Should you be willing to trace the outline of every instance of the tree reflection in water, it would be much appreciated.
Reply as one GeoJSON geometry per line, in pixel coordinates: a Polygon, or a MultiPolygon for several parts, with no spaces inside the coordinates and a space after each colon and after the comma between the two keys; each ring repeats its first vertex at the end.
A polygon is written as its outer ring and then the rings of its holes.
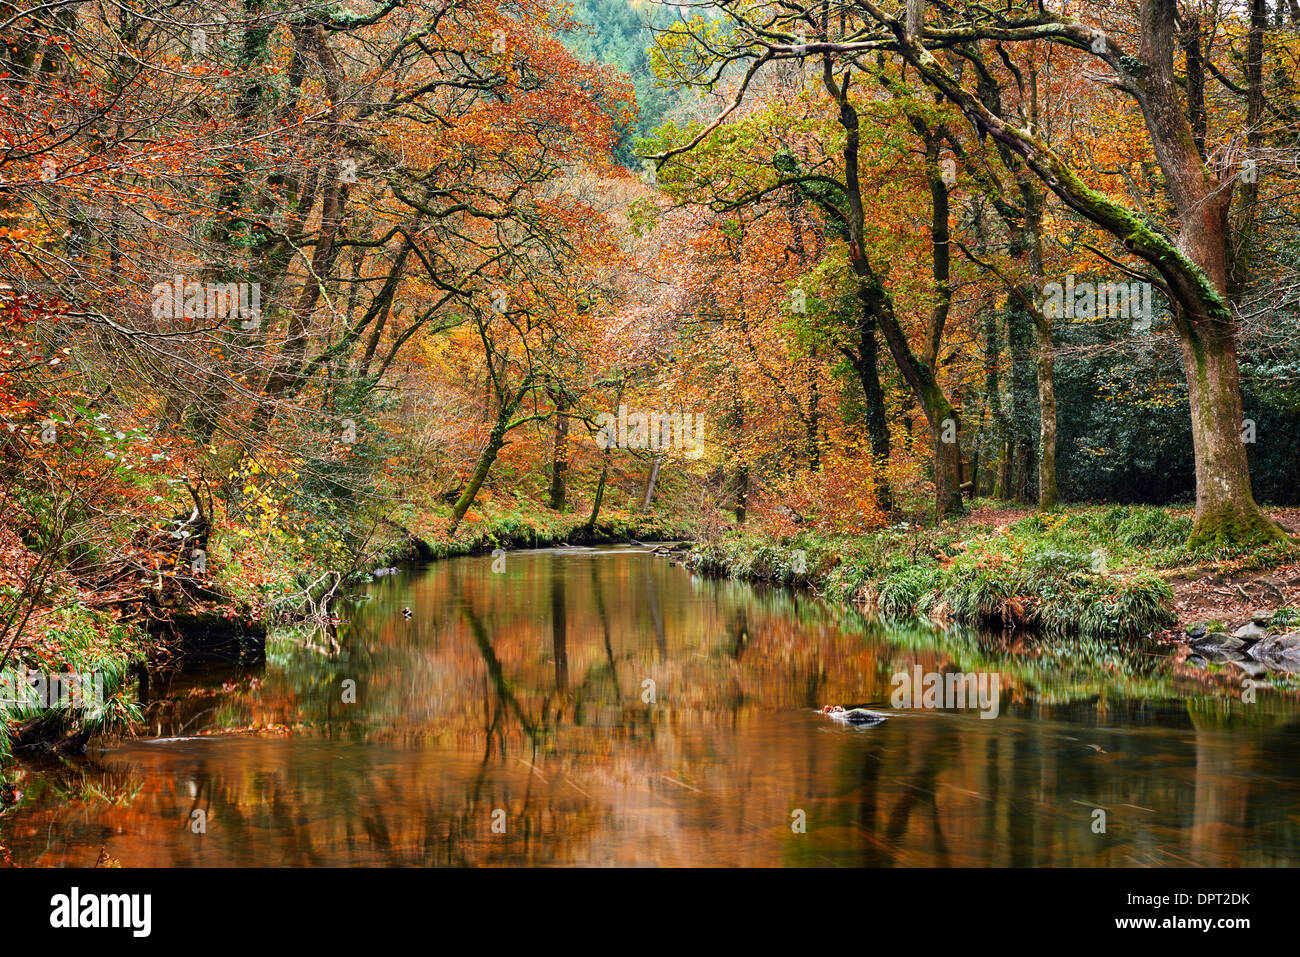
{"type": "Polygon", "coordinates": [[[1300,734],[1295,693],[1262,687],[1253,706],[1225,688],[1183,681],[1162,657],[1093,644],[1043,645],[912,623],[880,623],[799,595],[696,577],[638,548],[512,552],[504,574],[493,574],[489,557],[456,559],[384,578],[371,588],[372,601],[347,607],[337,634],[285,631],[269,641],[265,665],[219,666],[153,680],[147,734],[172,741],[129,741],[56,769],[19,768],[23,800],[0,817],[0,840],[19,865],[92,863],[101,848],[124,865],[506,865],[510,864],[739,865],[1231,865],[1300,863],[1300,774],[1293,759],[1300,734]],[[1002,690],[999,716],[986,721],[975,711],[909,711],[867,731],[830,724],[814,711],[826,702],[889,708],[892,675],[919,665],[925,672],[997,672],[1002,690]],[[207,833],[192,832],[192,810],[206,811],[207,833]],[[790,828],[794,810],[807,813],[806,834],[790,828]],[[1096,809],[1106,811],[1107,832],[1092,832],[1096,809]],[[356,703],[345,703],[342,687],[356,684],[356,703]]]}

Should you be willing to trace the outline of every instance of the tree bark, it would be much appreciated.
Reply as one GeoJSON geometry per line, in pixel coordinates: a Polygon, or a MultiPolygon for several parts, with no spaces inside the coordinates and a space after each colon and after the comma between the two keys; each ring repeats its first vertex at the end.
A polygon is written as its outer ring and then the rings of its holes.
{"type": "Polygon", "coordinates": [[[647,481],[646,488],[641,508],[643,512],[649,510],[652,501],[663,459],[663,455],[659,455],[654,458],[647,481]]]}
{"type": "Polygon", "coordinates": [[[1054,384],[1054,363],[1051,325],[1046,323],[1035,323],[1037,346],[1037,379],[1040,415],[1040,429],[1038,457],[1038,503],[1040,510],[1055,507],[1060,501],[1056,470],[1057,418],[1054,384]]]}
{"type": "Polygon", "coordinates": [[[1256,505],[1250,482],[1246,446],[1242,440],[1243,414],[1235,340],[1229,331],[1182,342],[1191,404],[1197,487],[1197,504],[1192,542],[1214,546],[1278,537],[1279,529],[1256,505]]]}
{"type": "Polygon", "coordinates": [[[586,526],[589,535],[593,533],[602,503],[606,486],[610,456],[610,449],[606,448],[603,458],[602,467],[594,497],[592,510],[586,526]]]}
{"type": "Polygon", "coordinates": [[[1009,496],[1019,503],[1030,502],[1032,480],[1034,476],[1036,457],[1032,400],[1035,390],[1034,382],[1037,372],[1030,368],[1032,361],[1033,324],[1023,304],[1013,295],[1007,302],[1006,317],[1009,356],[1011,360],[1010,377],[1010,418],[1012,427],[1010,435],[1009,496]]]}
{"type": "Polygon", "coordinates": [[[866,424],[869,437],[873,462],[873,480],[877,505],[886,515],[893,510],[892,494],[886,473],[890,460],[891,444],[883,392],[879,375],[879,348],[876,338],[877,324],[864,307],[857,328],[857,348],[846,348],[842,350],[853,368],[863,392],[866,424]]]}
{"type": "Polygon", "coordinates": [[[532,385],[527,380],[516,393],[509,396],[502,402],[487,444],[480,455],[471,478],[453,508],[453,514],[449,524],[448,533],[453,536],[481,487],[506,440],[507,433],[511,427],[511,418],[532,385]]]}
{"type": "Polygon", "coordinates": [[[568,404],[564,390],[555,391],[556,423],[551,468],[551,481],[548,506],[554,511],[563,511],[566,499],[566,480],[568,468],[567,445],[569,429],[569,419],[567,413],[568,404]]]}

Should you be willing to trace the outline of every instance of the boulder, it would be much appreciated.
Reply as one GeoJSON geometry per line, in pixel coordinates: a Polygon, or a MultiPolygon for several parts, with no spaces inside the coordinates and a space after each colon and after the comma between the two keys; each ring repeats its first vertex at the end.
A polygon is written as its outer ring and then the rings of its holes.
{"type": "Polygon", "coordinates": [[[1238,628],[1233,634],[1237,638],[1247,643],[1252,643],[1264,638],[1267,633],[1267,629],[1253,622],[1253,621],[1238,628]]]}
{"type": "Polygon", "coordinates": [[[1286,634],[1270,635],[1255,643],[1247,652],[1252,658],[1278,670],[1293,671],[1300,671],[1300,631],[1286,634]]]}
{"type": "Polygon", "coordinates": [[[1238,657],[1241,652],[1246,648],[1246,642],[1240,638],[1220,633],[1213,633],[1192,639],[1189,644],[1193,650],[1208,659],[1212,660],[1238,657]]]}
{"type": "Polygon", "coordinates": [[[1207,633],[1208,627],[1206,623],[1197,623],[1186,626],[1186,633],[1189,639],[1196,639],[1204,637],[1207,633]]]}

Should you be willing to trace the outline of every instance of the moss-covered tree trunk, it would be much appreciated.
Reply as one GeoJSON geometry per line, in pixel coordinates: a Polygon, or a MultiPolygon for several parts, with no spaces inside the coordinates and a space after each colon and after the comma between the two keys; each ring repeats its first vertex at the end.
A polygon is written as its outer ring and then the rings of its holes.
{"type": "Polygon", "coordinates": [[[1038,473],[1038,504],[1041,509],[1053,508],[1060,500],[1056,470],[1057,414],[1054,381],[1054,366],[1052,333],[1050,324],[1036,323],[1035,328],[1038,348],[1037,377],[1040,418],[1038,473]]]}
{"type": "Polygon", "coordinates": [[[1032,357],[1034,332],[1031,319],[1019,300],[1013,297],[1007,303],[1007,328],[1008,352],[1011,360],[1009,397],[1011,430],[1007,496],[1021,503],[1032,500],[1036,476],[1036,411],[1033,407],[1036,390],[1036,373],[1032,357]]]}
{"type": "Polygon", "coordinates": [[[527,381],[516,393],[507,396],[501,404],[496,421],[469,481],[454,506],[448,530],[450,536],[454,534],[480,489],[506,440],[507,434],[512,426],[511,419],[530,387],[527,381]]]}
{"type": "Polygon", "coordinates": [[[593,533],[596,525],[602,504],[606,486],[609,467],[610,449],[606,448],[603,457],[601,471],[594,496],[592,510],[586,526],[589,535],[593,533]]]}
{"type": "Polygon", "coordinates": [[[1030,125],[1017,126],[988,108],[917,38],[906,36],[901,23],[875,8],[870,12],[891,30],[901,55],[985,134],[1019,154],[1036,176],[1069,207],[1111,233],[1132,253],[1158,272],[1170,295],[1187,368],[1196,460],[1197,510],[1191,541],[1248,543],[1283,537],[1286,533],[1266,516],[1254,501],[1242,434],[1240,387],[1235,345],[1235,321],[1229,304],[1228,251],[1235,241],[1229,219],[1236,169],[1209,163],[1199,153],[1196,132],[1184,106],[1184,83],[1175,66],[1177,5],[1175,0],[1140,0],[1136,49],[1126,49],[1124,39],[1040,7],[1029,30],[1021,25],[1020,39],[1066,44],[1090,52],[1114,72],[1112,83],[1130,95],[1139,107],[1177,221],[1162,227],[1091,187],[1030,125]]]}
{"type": "Polygon", "coordinates": [[[1197,496],[1192,542],[1217,545],[1275,538],[1281,531],[1258,507],[1253,496],[1243,432],[1243,408],[1234,338],[1222,335],[1196,340],[1183,340],[1183,350],[1191,405],[1197,496]]]}
{"type": "MultiPolygon", "coordinates": [[[[1024,304],[1033,322],[1037,354],[1035,358],[1039,414],[1039,428],[1037,456],[1038,504],[1040,509],[1052,508],[1060,503],[1056,469],[1057,417],[1054,381],[1054,350],[1051,319],[1035,303],[1035,290],[1030,288],[1022,292],[1024,304]]],[[[1042,224],[1045,199],[1043,187],[1022,167],[1018,167],[1018,180],[1024,213],[1022,244],[1028,254],[1030,271],[1034,284],[1040,288],[1045,277],[1042,236],[1042,224]]],[[[1035,100],[1031,115],[1037,115],[1037,105],[1035,100]]]]}
{"type": "Polygon", "coordinates": [[[982,325],[985,372],[984,392],[988,408],[989,426],[984,442],[991,451],[986,457],[991,460],[986,465],[990,477],[987,487],[994,498],[1004,497],[1007,484],[1007,443],[1008,427],[1002,400],[1000,375],[1001,353],[1001,338],[997,310],[990,309],[985,312],[982,325]]]}
{"type": "Polygon", "coordinates": [[[806,422],[806,442],[809,471],[816,472],[820,470],[821,457],[820,442],[820,425],[821,421],[820,402],[820,389],[817,376],[816,353],[815,348],[810,356],[808,372],[808,414],[806,422]]]}

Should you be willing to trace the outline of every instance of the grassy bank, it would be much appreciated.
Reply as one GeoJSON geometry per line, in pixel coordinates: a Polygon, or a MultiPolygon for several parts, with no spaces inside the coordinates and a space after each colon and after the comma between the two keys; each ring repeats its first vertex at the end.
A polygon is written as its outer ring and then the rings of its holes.
{"type": "Polygon", "coordinates": [[[33,746],[51,751],[78,750],[92,734],[124,730],[142,717],[129,680],[132,667],[144,660],[149,639],[143,628],[119,622],[106,613],[76,603],[60,606],[37,618],[41,632],[6,661],[1,679],[6,682],[0,689],[0,699],[4,699],[0,728],[0,763],[10,758],[15,747],[33,746]],[[102,706],[46,708],[51,693],[48,689],[49,676],[95,676],[104,695],[102,706]],[[32,672],[46,677],[36,687],[40,702],[17,688],[32,672]]]}
{"type": "Polygon", "coordinates": [[[887,617],[915,615],[979,626],[1027,628],[1046,635],[1133,639],[1168,628],[1176,622],[1170,578],[1193,567],[1204,573],[1270,568],[1295,559],[1300,551],[1292,541],[1258,548],[1194,548],[1187,544],[1192,519],[1157,507],[1073,507],[1029,515],[1004,525],[981,518],[990,510],[977,503],[970,518],[933,527],[897,527],[859,536],[828,536],[808,532],[777,538],[758,530],[746,530],[696,548],[695,564],[701,571],[753,580],[810,586],[830,599],[856,602],[887,617]]]}

